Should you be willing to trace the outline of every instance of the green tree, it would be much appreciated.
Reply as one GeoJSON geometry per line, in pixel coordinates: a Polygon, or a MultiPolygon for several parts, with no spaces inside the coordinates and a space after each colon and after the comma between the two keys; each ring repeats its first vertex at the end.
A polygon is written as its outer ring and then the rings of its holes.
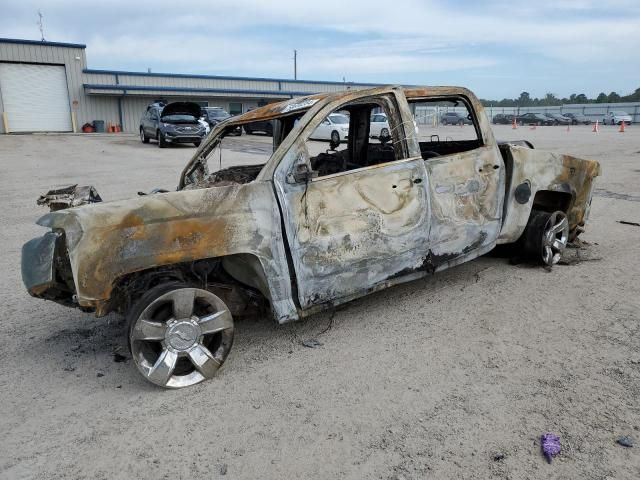
{"type": "Polygon", "coordinates": [[[596,101],[598,103],[607,103],[608,99],[608,96],[603,92],[602,92],[597,96],[596,101]]]}
{"type": "Polygon", "coordinates": [[[611,92],[608,96],[608,102],[614,103],[615,102],[620,102],[621,100],[621,99],[620,95],[615,92],[611,92]]]}
{"type": "Polygon", "coordinates": [[[552,93],[546,93],[544,99],[543,98],[544,105],[549,106],[553,106],[558,104],[559,103],[557,97],[552,93]]]}
{"type": "Polygon", "coordinates": [[[523,91],[520,95],[517,101],[519,106],[527,106],[531,105],[531,100],[529,92],[523,91]]]}

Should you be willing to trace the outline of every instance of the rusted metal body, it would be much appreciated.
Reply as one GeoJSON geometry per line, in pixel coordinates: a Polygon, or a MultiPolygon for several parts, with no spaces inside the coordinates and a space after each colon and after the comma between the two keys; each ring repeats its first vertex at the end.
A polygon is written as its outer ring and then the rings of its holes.
{"type": "MultiPolygon", "coordinates": [[[[539,191],[559,192],[569,196],[567,211],[573,233],[583,227],[588,211],[594,179],[599,173],[599,163],[515,146],[498,146],[479,100],[468,90],[457,87],[432,87],[418,88],[382,87],[374,89],[319,95],[268,105],[217,125],[182,172],[177,191],[138,197],[130,200],[87,205],[47,214],[38,223],[56,231],[68,257],[74,300],[77,305],[103,315],[116,308],[113,291],[132,273],[207,259],[221,259],[225,270],[236,280],[259,290],[269,301],[276,321],[283,323],[388,286],[423,276],[482,255],[501,243],[516,242],[524,230],[539,191]],[[371,99],[387,105],[395,123],[393,147],[401,159],[295,182],[291,174],[302,166],[310,169],[310,155],[304,141],[327,115],[344,105],[371,99]],[[409,102],[419,98],[462,97],[472,110],[479,139],[478,148],[424,160],[409,102]],[[274,143],[274,153],[262,169],[211,174],[206,160],[227,130],[251,121],[283,118],[298,114],[288,133],[274,143]],[[529,195],[520,195],[529,187],[529,195]]],[[[31,295],[55,299],[42,293],[53,275],[30,274],[38,250],[50,253],[54,248],[35,241],[23,250],[23,277],[31,295]]]]}

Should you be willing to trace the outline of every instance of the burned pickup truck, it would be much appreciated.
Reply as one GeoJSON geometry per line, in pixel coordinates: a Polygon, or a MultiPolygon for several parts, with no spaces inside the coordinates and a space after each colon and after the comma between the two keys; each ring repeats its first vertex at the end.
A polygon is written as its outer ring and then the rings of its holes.
{"type": "Polygon", "coordinates": [[[30,295],[104,315],[115,310],[128,318],[128,339],[134,363],[146,379],[165,388],[185,387],[212,377],[228,356],[234,339],[234,319],[263,307],[280,323],[292,321],[387,287],[423,277],[481,256],[500,244],[508,244],[533,260],[550,266],[558,262],[566,245],[584,230],[599,163],[570,156],[538,151],[525,142],[497,143],[480,102],[469,90],[455,87],[388,87],[317,95],[271,104],[217,124],[181,173],[176,191],[149,194],[124,201],[102,202],[87,194],[87,202],[62,199],[54,194],[56,209],[37,221],[50,231],[23,245],[22,277],[30,295]],[[270,121],[273,133],[265,163],[222,165],[222,147],[233,130],[256,121],[270,121]],[[349,119],[345,142],[312,142],[311,133],[331,114],[338,112],[349,119]],[[471,120],[471,126],[439,126],[434,119],[451,109],[471,120]],[[374,113],[386,114],[390,134],[373,140],[369,134],[374,113]]]}

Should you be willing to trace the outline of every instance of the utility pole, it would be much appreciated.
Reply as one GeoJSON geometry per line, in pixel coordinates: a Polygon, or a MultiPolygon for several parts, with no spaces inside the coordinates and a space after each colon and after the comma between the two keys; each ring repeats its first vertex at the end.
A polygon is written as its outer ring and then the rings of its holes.
{"type": "Polygon", "coordinates": [[[294,49],[294,54],[293,58],[294,62],[294,80],[297,80],[297,51],[298,50],[294,49]]]}
{"type": "Polygon", "coordinates": [[[37,13],[39,18],[37,24],[38,24],[41,35],[41,41],[45,41],[44,31],[43,20],[43,15],[39,9],[37,13]]]}

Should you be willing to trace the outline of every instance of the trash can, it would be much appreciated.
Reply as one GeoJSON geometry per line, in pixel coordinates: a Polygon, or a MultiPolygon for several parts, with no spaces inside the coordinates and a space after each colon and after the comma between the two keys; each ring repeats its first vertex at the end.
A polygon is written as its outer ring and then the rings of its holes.
{"type": "Polygon", "coordinates": [[[102,120],[94,120],[93,123],[95,132],[98,133],[105,133],[105,122],[102,120]]]}

